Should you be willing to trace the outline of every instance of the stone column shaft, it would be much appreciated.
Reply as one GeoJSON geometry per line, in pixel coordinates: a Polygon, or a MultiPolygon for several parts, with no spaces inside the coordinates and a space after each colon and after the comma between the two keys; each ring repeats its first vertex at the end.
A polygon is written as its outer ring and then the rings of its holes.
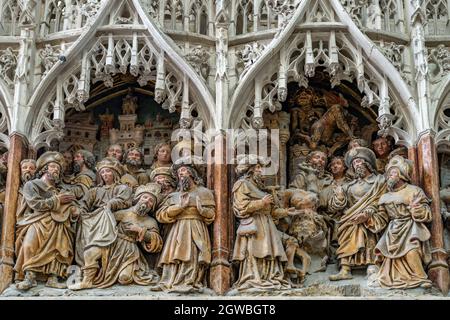
{"type": "Polygon", "coordinates": [[[226,163],[226,136],[220,133],[215,139],[215,151],[216,155],[213,167],[214,191],[216,206],[216,215],[213,227],[212,261],[211,265],[210,280],[211,288],[217,293],[223,295],[231,287],[231,267],[229,261],[230,252],[229,235],[232,230],[229,221],[230,210],[229,205],[228,180],[228,167],[226,163]],[[218,161],[219,157],[223,161],[218,161]]]}
{"type": "Polygon", "coordinates": [[[17,209],[18,193],[20,182],[20,162],[26,155],[26,141],[24,137],[17,133],[13,133],[10,137],[10,147],[8,155],[8,170],[7,174],[5,202],[2,229],[0,251],[1,256],[0,269],[0,292],[2,292],[12,283],[14,274],[13,270],[14,264],[14,257],[16,214],[17,209]]]}
{"type": "Polygon", "coordinates": [[[430,133],[426,133],[419,139],[417,150],[417,157],[419,164],[419,176],[421,179],[421,184],[425,192],[432,200],[431,207],[432,213],[431,236],[432,257],[433,259],[429,266],[428,275],[433,282],[440,290],[446,296],[448,292],[449,282],[449,274],[448,265],[446,261],[446,252],[444,248],[443,233],[443,224],[441,216],[440,207],[439,182],[439,168],[435,143],[434,138],[430,133]]]}

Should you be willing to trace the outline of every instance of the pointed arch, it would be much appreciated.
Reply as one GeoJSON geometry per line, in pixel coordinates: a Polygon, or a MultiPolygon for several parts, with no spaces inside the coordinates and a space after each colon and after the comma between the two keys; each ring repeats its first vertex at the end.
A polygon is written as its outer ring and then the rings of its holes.
{"type": "Polygon", "coordinates": [[[433,96],[440,97],[436,101],[432,102],[432,108],[431,108],[433,123],[433,128],[436,133],[436,143],[438,150],[444,150],[448,153],[450,153],[450,86],[450,74],[444,80],[443,78],[441,85],[436,90],[436,94],[433,96]]]}
{"type": "Polygon", "coordinates": [[[189,126],[193,116],[196,112],[204,121],[207,128],[216,128],[214,113],[214,101],[205,84],[179,54],[179,49],[174,49],[175,44],[169,44],[167,40],[151,22],[137,0],[132,2],[134,8],[147,29],[140,32],[132,31],[127,35],[114,36],[114,31],[110,31],[96,34],[101,20],[107,17],[110,12],[107,6],[101,8],[98,17],[88,29],[89,33],[84,32],[71,48],[65,63],[59,62],[52,68],[34,94],[30,101],[30,105],[41,106],[30,111],[24,126],[29,129],[32,143],[35,147],[47,144],[53,139],[61,137],[64,120],[64,115],[68,108],[83,110],[85,101],[89,98],[90,85],[91,81],[103,81],[106,86],[112,86],[112,75],[129,71],[133,76],[138,77],[138,83],[144,85],[151,81],[155,82],[155,100],[173,113],[177,105],[181,107],[180,125],[184,127],[189,126]],[[81,65],[74,52],[83,57],[81,65]]]}
{"type": "MultiPolygon", "coordinates": [[[[341,41],[341,46],[348,47],[352,53],[352,57],[339,56],[339,50],[334,49],[334,54],[329,53],[327,66],[331,74],[346,74],[337,70],[348,64],[350,74],[358,75],[355,78],[361,91],[365,94],[369,103],[378,105],[380,121],[384,114],[392,118],[391,112],[392,106],[400,110],[396,113],[402,115],[402,128],[398,130],[391,127],[391,134],[406,144],[412,144],[418,132],[423,131],[423,126],[414,114],[419,114],[413,97],[408,87],[397,70],[366,36],[359,30],[338,0],[331,0],[328,7],[333,10],[332,16],[337,17],[336,21],[331,22],[329,32],[330,39],[326,41],[330,49],[336,46],[336,41],[341,41]],[[377,89],[370,88],[375,84],[377,89]],[[368,78],[369,74],[373,79],[368,78]],[[390,101],[391,97],[395,101],[390,101]]],[[[270,50],[265,50],[261,56],[241,79],[232,97],[227,125],[236,126],[236,122],[244,113],[252,96],[260,106],[264,106],[263,99],[255,88],[256,85],[261,86],[257,81],[262,75],[263,68],[273,68],[274,61],[284,61],[279,57],[286,54],[286,44],[292,43],[294,30],[305,16],[309,9],[315,7],[315,0],[307,0],[300,3],[288,24],[270,44],[270,50]]],[[[312,48],[320,48],[313,45],[314,31],[312,30],[300,35],[305,37],[303,47],[307,48],[303,54],[304,70],[296,75],[296,81],[300,83],[306,80],[305,75],[310,76],[314,74],[313,66],[319,64],[317,51],[313,53],[312,48]]],[[[285,74],[290,65],[280,62],[278,68],[277,86],[283,81],[281,88],[285,91],[286,78],[285,74]]],[[[269,71],[266,71],[267,77],[272,77],[269,71]]],[[[258,115],[262,114],[263,109],[258,111],[258,115]]],[[[268,98],[273,99],[273,95],[268,98]]]]}

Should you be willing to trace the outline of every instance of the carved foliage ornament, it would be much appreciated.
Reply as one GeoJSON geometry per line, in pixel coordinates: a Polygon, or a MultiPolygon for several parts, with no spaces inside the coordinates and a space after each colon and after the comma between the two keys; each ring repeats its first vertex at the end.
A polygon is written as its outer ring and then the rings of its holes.
{"type": "Polygon", "coordinates": [[[14,52],[12,48],[9,47],[4,50],[0,50],[0,73],[1,77],[11,89],[14,87],[15,69],[16,71],[17,63],[17,52],[14,52]]]}
{"type": "Polygon", "coordinates": [[[444,44],[439,44],[436,48],[432,48],[428,57],[429,69],[429,73],[432,79],[433,80],[438,81],[444,77],[448,76],[450,73],[450,52],[449,48],[446,48],[444,44]]]}
{"type": "Polygon", "coordinates": [[[189,64],[193,67],[195,71],[205,79],[207,78],[209,71],[209,63],[208,63],[210,56],[210,52],[209,54],[208,49],[203,47],[199,45],[200,46],[196,46],[189,51],[185,56],[185,57],[189,64]]]}

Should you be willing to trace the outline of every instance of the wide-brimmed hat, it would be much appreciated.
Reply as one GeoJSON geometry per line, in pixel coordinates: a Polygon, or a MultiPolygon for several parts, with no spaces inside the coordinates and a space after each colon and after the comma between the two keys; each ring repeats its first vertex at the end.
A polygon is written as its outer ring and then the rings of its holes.
{"type": "Polygon", "coordinates": [[[38,172],[49,163],[54,162],[60,165],[61,169],[62,168],[65,162],[64,156],[60,153],[55,151],[48,151],[46,152],[40,156],[36,163],[37,171],[38,172]]]}
{"type": "Polygon", "coordinates": [[[376,156],[374,152],[371,149],[363,147],[357,147],[348,151],[345,155],[345,163],[348,168],[351,168],[352,163],[354,159],[359,158],[363,159],[367,162],[373,167],[371,168],[376,168],[376,156]]]}

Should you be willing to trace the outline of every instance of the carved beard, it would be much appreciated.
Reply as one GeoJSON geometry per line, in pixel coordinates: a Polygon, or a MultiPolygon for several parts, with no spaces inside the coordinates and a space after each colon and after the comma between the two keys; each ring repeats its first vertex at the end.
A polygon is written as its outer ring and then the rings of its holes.
{"type": "Polygon", "coordinates": [[[172,191],[172,187],[170,183],[160,183],[161,188],[161,192],[164,194],[173,192],[172,191]]]}
{"type": "Polygon", "coordinates": [[[53,173],[47,172],[47,177],[51,180],[56,184],[59,184],[60,180],[60,176],[59,173],[53,173]]]}
{"type": "Polygon", "coordinates": [[[190,177],[181,177],[180,180],[179,184],[181,191],[188,191],[190,190],[192,181],[190,177]]]}
{"type": "Polygon", "coordinates": [[[387,187],[389,191],[394,191],[394,188],[396,184],[400,181],[400,178],[398,177],[389,177],[386,183],[387,183],[387,187]]]}
{"type": "Polygon", "coordinates": [[[83,163],[75,162],[73,164],[73,173],[76,174],[80,173],[81,171],[81,170],[83,163]]]}
{"type": "Polygon", "coordinates": [[[312,163],[310,163],[311,167],[315,169],[317,171],[317,175],[320,179],[324,174],[325,172],[325,168],[320,165],[312,163]]]}
{"type": "Polygon", "coordinates": [[[23,184],[24,184],[29,181],[33,179],[34,178],[34,174],[33,174],[29,172],[26,172],[21,175],[21,180],[23,184]]]}
{"type": "Polygon", "coordinates": [[[136,167],[140,166],[141,162],[138,160],[131,159],[127,159],[126,162],[126,164],[131,166],[136,167]]]}
{"type": "Polygon", "coordinates": [[[262,176],[259,174],[253,174],[253,177],[252,177],[254,181],[258,188],[262,189],[263,187],[264,189],[264,183],[262,179],[262,176]]]}
{"type": "Polygon", "coordinates": [[[138,204],[136,206],[136,210],[137,214],[141,216],[145,216],[150,210],[151,209],[147,207],[146,203],[142,202],[138,202],[138,204]]]}
{"type": "Polygon", "coordinates": [[[362,166],[360,166],[354,169],[356,177],[360,178],[364,178],[366,174],[366,168],[362,166]]]}

